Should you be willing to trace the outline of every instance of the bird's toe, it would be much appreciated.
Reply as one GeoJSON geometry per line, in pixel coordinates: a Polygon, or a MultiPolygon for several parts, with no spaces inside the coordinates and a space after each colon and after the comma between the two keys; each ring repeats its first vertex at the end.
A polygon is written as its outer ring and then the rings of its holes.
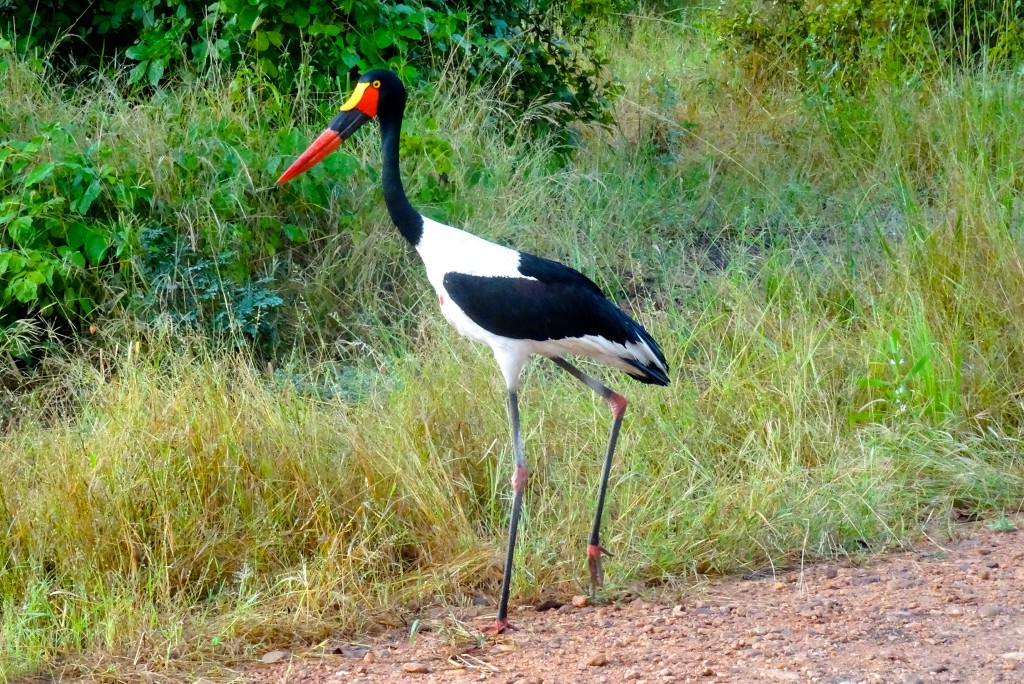
{"type": "Polygon", "coordinates": [[[508,619],[501,619],[495,621],[492,625],[482,630],[485,635],[494,636],[504,633],[506,631],[515,631],[518,629],[510,623],[508,619]]]}

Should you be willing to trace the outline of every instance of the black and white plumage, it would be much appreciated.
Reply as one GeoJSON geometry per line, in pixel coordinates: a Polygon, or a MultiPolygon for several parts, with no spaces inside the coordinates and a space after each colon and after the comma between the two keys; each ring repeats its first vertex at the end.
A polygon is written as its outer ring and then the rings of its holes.
{"type": "Polygon", "coordinates": [[[522,370],[532,354],[546,357],[604,398],[611,408],[613,420],[587,553],[592,585],[599,586],[602,578],[599,531],[612,458],[627,400],[566,361],[565,356],[583,356],[620,370],[642,383],[669,385],[668,364],[656,341],[636,322],[614,305],[590,279],[565,265],[490,242],[472,234],[423,217],[410,204],[402,186],[399,168],[399,137],[407,96],[401,81],[391,71],[377,70],[366,73],[331,124],[277,181],[282,184],[315,165],[369,119],[379,119],[382,145],[382,182],[386,206],[395,225],[420,256],[426,268],[427,277],[438,296],[443,315],[462,335],[490,346],[507,384],[515,468],[512,479],[513,499],[508,548],[497,620],[487,631],[498,632],[508,628],[507,607],[519,515],[528,472],[520,426],[517,394],[522,370]]]}

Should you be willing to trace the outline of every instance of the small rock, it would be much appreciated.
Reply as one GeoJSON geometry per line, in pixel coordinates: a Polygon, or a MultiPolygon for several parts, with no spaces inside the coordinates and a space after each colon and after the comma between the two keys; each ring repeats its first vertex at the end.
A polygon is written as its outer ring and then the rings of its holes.
{"type": "Polygon", "coordinates": [[[607,665],[609,661],[607,657],[604,653],[599,653],[590,657],[586,662],[586,666],[591,667],[599,667],[607,665]]]}
{"type": "Polygon", "coordinates": [[[556,610],[560,608],[564,605],[563,603],[553,599],[548,599],[535,606],[534,610],[537,612],[542,612],[550,610],[556,610]]]}
{"type": "Polygon", "coordinates": [[[713,668],[709,666],[705,666],[701,672],[701,675],[705,677],[713,677],[717,675],[713,668]]]}
{"type": "Polygon", "coordinates": [[[288,654],[288,650],[275,650],[264,654],[261,658],[261,662],[268,664],[273,664],[279,662],[285,658],[288,654]]]}
{"type": "Polygon", "coordinates": [[[1007,652],[1000,655],[1001,658],[1019,661],[1024,661],[1024,651],[1015,651],[1013,652],[1007,652]]]}
{"type": "Polygon", "coordinates": [[[835,565],[826,566],[823,573],[825,578],[831,579],[835,579],[838,575],[838,569],[835,565]]]}
{"type": "Polygon", "coordinates": [[[1002,662],[1002,669],[1010,671],[1014,671],[1018,669],[1019,665],[1018,661],[1014,660],[1004,659],[1002,662]]]}
{"type": "Polygon", "coordinates": [[[373,651],[368,651],[362,658],[363,662],[367,664],[372,664],[376,662],[376,657],[373,651]]]}
{"type": "Polygon", "coordinates": [[[686,611],[684,605],[675,605],[671,611],[671,617],[681,617],[685,615],[686,611]]]}
{"type": "Polygon", "coordinates": [[[590,597],[583,595],[574,595],[571,600],[572,605],[577,608],[582,608],[590,605],[590,597]]]}
{"type": "Polygon", "coordinates": [[[851,580],[851,584],[855,586],[867,585],[879,582],[881,578],[877,575],[865,575],[856,577],[851,580]]]}
{"type": "Polygon", "coordinates": [[[948,666],[941,664],[934,664],[927,668],[929,673],[940,673],[948,671],[948,666]]]}
{"type": "Polygon", "coordinates": [[[401,669],[406,673],[419,674],[426,674],[430,671],[427,665],[423,663],[411,661],[403,664],[401,669]]]}
{"type": "Polygon", "coordinates": [[[361,664],[355,668],[354,672],[357,674],[365,674],[369,671],[368,670],[367,666],[365,664],[361,664]]]}
{"type": "Polygon", "coordinates": [[[903,684],[924,684],[924,679],[920,675],[913,673],[908,673],[903,676],[903,684]]]}
{"type": "Polygon", "coordinates": [[[981,617],[988,618],[994,617],[1003,613],[1004,609],[1000,606],[996,605],[985,605],[978,608],[978,613],[981,617]]]}
{"type": "Polygon", "coordinates": [[[977,575],[981,580],[986,580],[990,579],[991,575],[990,571],[986,568],[981,568],[983,569],[978,570],[977,575]]]}
{"type": "Polygon", "coordinates": [[[514,684],[543,684],[544,681],[541,677],[531,676],[514,680],[514,684]]]}
{"type": "Polygon", "coordinates": [[[639,680],[641,676],[639,671],[635,668],[630,668],[624,673],[623,677],[624,681],[630,681],[639,680]]]}

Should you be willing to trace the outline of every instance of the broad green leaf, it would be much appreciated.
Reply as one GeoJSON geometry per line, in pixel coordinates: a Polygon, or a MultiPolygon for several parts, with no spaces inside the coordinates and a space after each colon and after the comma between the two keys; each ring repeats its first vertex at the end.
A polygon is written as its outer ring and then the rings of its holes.
{"type": "Polygon", "coordinates": [[[308,233],[303,227],[293,224],[284,224],[283,229],[285,234],[290,241],[301,244],[308,241],[308,233]]]}
{"type": "Polygon", "coordinates": [[[78,268],[85,268],[85,259],[81,251],[69,247],[65,245],[58,248],[57,252],[66,262],[78,268]]]}
{"type": "Polygon", "coordinates": [[[146,59],[148,52],[147,47],[143,45],[134,45],[125,50],[125,54],[128,58],[140,61],[146,59]]]}
{"type": "Polygon", "coordinates": [[[260,14],[260,10],[257,6],[248,5],[240,10],[237,15],[236,14],[239,27],[244,31],[250,31],[253,27],[260,14]]]}
{"type": "Polygon", "coordinates": [[[36,272],[42,278],[46,285],[53,287],[53,278],[56,268],[56,264],[53,260],[47,260],[41,263],[40,263],[36,272]]]}
{"type": "Polygon", "coordinates": [[[7,230],[12,240],[18,245],[24,248],[31,247],[34,241],[36,233],[33,226],[33,219],[29,216],[22,216],[9,223],[7,230]]]}
{"type": "Polygon", "coordinates": [[[374,41],[377,48],[384,48],[390,46],[394,43],[394,36],[389,30],[383,29],[378,29],[374,34],[374,41]]]}
{"type": "Polygon", "coordinates": [[[135,66],[129,73],[129,81],[134,84],[139,83],[142,79],[149,65],[148,60],[144,60],[135,66]]]}
{"type": "Polygon", "coordinates": [[[37,184],[52,175],[56,165],[54,162],[46,162],[35,167],[28,173],[23,184],[27,187],[37,184]]]}
{"type": "Polygon", "coordinates": [[[360,63],[360,55],[351,48],[347,48],[346,52],[342,56],[342,61],[346,68],[351,69],[360,63]]]}
{"type": "Polygon", "coordinates": [[[107,237],[95,231],[90,231],[89,235],[86,239],[84,246],[84,251],[89,260],[92,265],[99,265],[105,257],[109,246],[109,241],[107,237]]]}
{"type": "Polygon", "coordinates": [[[100,193],[101,185],[99,179],[94,179],[82,194],[77,203],[77,211],[82,214],[86,214],[93,203],[100,193]]]}
{"type": "Polygon", "coordinates": [[[163,61],[155,60],[151,62],[147,72],[148,80],[151,85],[155,87],[158,85],[165,71],[165,65],[163,61]]]}
{"type": "Polygon", "coordinates": [[[76,250],[81,249],[87,240],[89,235],[93,231],[84,223],[78,222],[71,225],[67,231],[67,242],[69,247],[76,250]]]}
{"type": "Polygon", "coordinates": [[[20,277],[11,284],[10,290],[14,297],[20,302],[26,304],[35,301],[38,297],[38,283],[26,277],[20,277]]]}

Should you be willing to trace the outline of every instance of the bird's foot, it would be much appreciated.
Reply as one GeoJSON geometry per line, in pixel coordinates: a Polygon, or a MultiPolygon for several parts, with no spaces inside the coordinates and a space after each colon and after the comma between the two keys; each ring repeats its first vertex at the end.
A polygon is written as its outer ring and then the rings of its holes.
{"type": "Polygon", "coordinates": [[[611,557],[613,556],[599,544],[590,544],[587,548],[587,556],[591,582],[591,595],[596,594],[597,589],[604,585],[604,577],[601,556],[604,555],[611,557]]]}
{"type": "Polygon", "coordinates": [[[494,624],[482,630],[485,635],[494,636],[504,633],[506,631],[515,631],[518,629],[511,624],[507,618],[505,619],[496,620],[494,624]]]}

